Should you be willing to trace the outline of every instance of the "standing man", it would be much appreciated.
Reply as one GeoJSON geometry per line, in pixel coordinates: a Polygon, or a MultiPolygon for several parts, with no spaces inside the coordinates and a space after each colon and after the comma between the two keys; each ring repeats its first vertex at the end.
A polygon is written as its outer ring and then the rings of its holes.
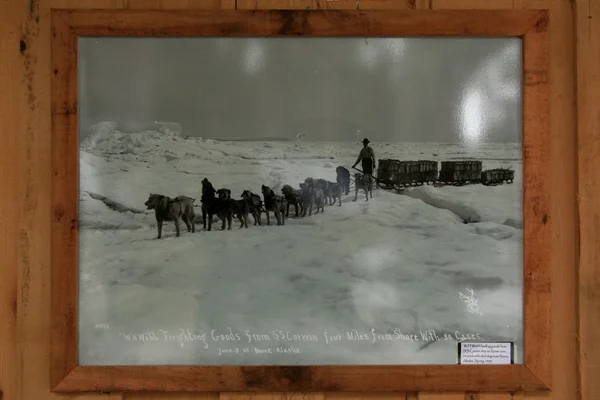
{"type": "Polygon", "coordinates": [[[363,147],[360,152],[358,158],[352,168],[356,167],[357,164],[362,161],[362,170],[365,175],[368,175],[371,180],[373,179],[373,173],[376,164],[374,152],[372,148],[367,145],[371,142],[366,138],[362,141],[363,147]]]}

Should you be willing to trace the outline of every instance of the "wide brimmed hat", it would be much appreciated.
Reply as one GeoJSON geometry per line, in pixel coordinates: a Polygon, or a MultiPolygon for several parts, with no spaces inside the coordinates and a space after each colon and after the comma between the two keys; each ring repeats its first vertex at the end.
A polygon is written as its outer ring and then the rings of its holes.
{"type": "Polygon", "coordinates": [[[365,138],[364,138],[362,142],[363,144],[366,143],[370,143],[369,139],[365,138]]]}

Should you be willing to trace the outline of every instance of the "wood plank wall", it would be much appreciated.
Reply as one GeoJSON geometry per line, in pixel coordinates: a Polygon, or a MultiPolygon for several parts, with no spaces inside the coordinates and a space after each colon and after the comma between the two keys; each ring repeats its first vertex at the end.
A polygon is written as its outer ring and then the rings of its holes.
{"type": "Polygon", "coordinates": [[[600,51],[600,0],[590,0],[577,3],[576,12],[576,52],[579,69],[576,77],[578,102],[577,112],[578,144],[578,195],[580,230],[578,292],[579,336],[580,346],[578,352],[582,399],[600,399],[600,197],[600,51]]]}
{"type": "Polygon", "coordinates": [[[553,231],[553,345],[552,349],[554,389],[550,394],[407,393],[403,394],[247,394],[243,393],[181,394],[92,394],[64,397],[80,400],[102,399],[153,400],[165,399],[182,400],[266,400],[298,397],[304,400],[388,399],[437,400],[507,400],[515,398],[558,400],[599,400],[600,396],[600,202],[599,178],[600,158],[600,0],[205,0],[0,0],[0,248],[0,400],[45,400],[58,397],[49,393],[49,267],[50,207],[49,203],[50,89],[50,45],[49,8],[147,8],[184,9],[188,8],[313,9],[478,9],[551,8],[552,153],[564,162],[552,166],[554,196],[552,200],[553,231]]]}

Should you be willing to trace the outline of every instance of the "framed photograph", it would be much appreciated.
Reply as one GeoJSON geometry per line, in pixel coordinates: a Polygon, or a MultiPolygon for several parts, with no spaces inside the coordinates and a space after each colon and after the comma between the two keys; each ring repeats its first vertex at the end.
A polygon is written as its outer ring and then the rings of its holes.
{"type": "Polygon", "coordinates": [[[547,39],[548,11],[264,11],[52,10],[52,227],[52,385],[55,392],[116,391],[477,391],[549,390],[551,384],[550,345],[549,97],[547,39]]]}

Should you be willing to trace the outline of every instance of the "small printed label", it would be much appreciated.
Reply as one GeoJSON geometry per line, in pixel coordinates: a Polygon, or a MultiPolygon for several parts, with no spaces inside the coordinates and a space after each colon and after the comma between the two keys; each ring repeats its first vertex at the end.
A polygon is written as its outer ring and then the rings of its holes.
{"type": "Polygon", "coordinates": [[[514,342],[509,342],[485,343],[480,342],[476,343],[466,343],[458,342],[458,364],[514,364],[514,342]]]}

